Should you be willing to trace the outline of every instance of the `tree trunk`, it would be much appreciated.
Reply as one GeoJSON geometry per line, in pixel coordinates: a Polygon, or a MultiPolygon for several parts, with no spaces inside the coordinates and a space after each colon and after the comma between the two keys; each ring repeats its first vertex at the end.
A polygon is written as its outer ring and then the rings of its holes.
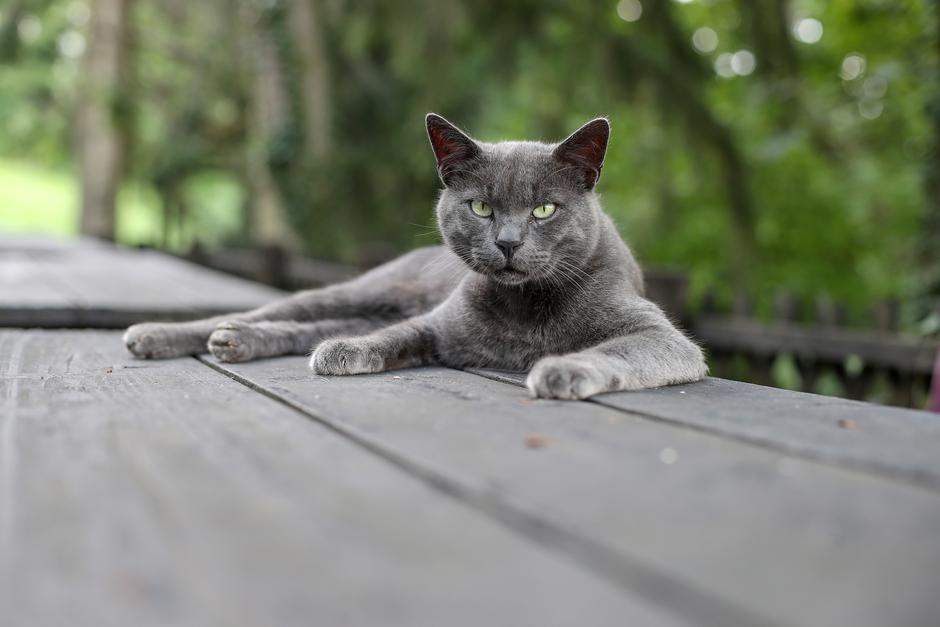
{"type": "Polygon", "coordinates": [[[265,245],[279,245],[297,249],[298,243],[286,220],[284,201],[271,173],[268,162],[269,150],[272,143],[284,129],[289,120],[289,97],[283,69],[278,59],[275,44],[271,39],[262,17],[256,9],[243,5],[242,15],[245,37],[245,55],[251,66],[251,80],[249,123],[249,137],[246,168],[251,192],[251,238],[254,243],[265,245]]]}
{"type": "Polygon", "coordinates": [[[322,33],[322,24],[317,0],[294,0],[290,6],[290,18],[291,34],[294,45],[297,75],[300,85],[300,95],[304,129],[305,151],[316,162],[328,156],[330,148],[330,98],[329,87],[330,83],[329,70],[322,33]]]}
{"type": "Polygon", "coordinates": [[[88,44],[83,68],[82,87],[77,115],[78,134],[75,159],[79,163],[81,182],[81,215],[80,232],[85,235],[111,240],[115,238],[116,197],[124,171],[130,127],[129,118],[128,69],[130,65],[130,12],[132,0],[93,0],[90,5],[91,11],[88,34],[88,44]]]}
{"type": "MultiPolygon", "coordinates": [[[[933,95],[927,106],[927,113],[931,124],[932,144],[928,157],[925,161],[925,175],[926,197],[921,247],[926,273],[926,294],[934,310],[940,313],[940,91],[935,87],[933,95]]],[[[934,56],[934,64],[940,63],[940,22],[935,25],[934,56]]],[[[934,13],[940,18],[940,0],[934,0],[934,13]]]]}
{"type": "Polygon", "coordinates": [[[14,61],[18,54],[20,42],[17,29],[25,8],[25,0],[13,0],[8,5],[4,13],[2,23],[0,26],[0,63],[6,63],[14,61]]]}

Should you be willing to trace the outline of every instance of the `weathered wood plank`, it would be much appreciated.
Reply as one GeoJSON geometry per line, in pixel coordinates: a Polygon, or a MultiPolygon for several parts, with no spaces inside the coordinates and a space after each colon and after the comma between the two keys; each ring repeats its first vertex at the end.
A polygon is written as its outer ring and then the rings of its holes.
{"type": "Polygon", "coordinates": [[[0,326],[117,328],[145,320],[179,320],[249,309],[271,301],[283,294],[277,290],[212,271],[157,252],[127,250],[102,243],[85,241],[65,242],[30,240],[0,239],[0,326]]]}
{"type": "MultiPolygon", "coordinates": [[[[646,583],[635,571],[638,564],[682,581],[711,598],[780,624],[837,626],[932,625],[940,611],[935,582],[940,575],[940,544],[935,537],[940,524],[940,499],[936,493],[906,484],[793,458],[731,440],[631,415],[595,404],[529,400],[524,390],[466,373],[437,369],[411,370],[369,376],[325,378],[309,374],[302,358],[288,358],[218,367],[284,401],[419,473],[445,483],[481,508],[543,520],[541,534],[588,564],[602,562],[599,571],[632,587],[646,583]]],[[[740,413],[759,421],[761,405],[754,397],[737,399],[740,413]]],[[[673,608],[684,612],[683,596],[677,593],[673,608]]]]}
{"type": "Polygon", "coordinates": [[[128,359],[115,332],[0,332],[0,589],[1,623],[17,627],[79,626],[436,625],[688,625],[637,595],[632,596],[564,558],[533,543],[292,410],[191,359],[142,363],[128,359]]]}
{"type": "MultiPolygon", "coordinates": [[[[862,470],[910,482],[940,492],[940,418],[937,414],[792,391],[709,377],[704,382],[658,389],[598,395],[589,402],[670,423],[699,429],[793,455],[862,470]]],[[[525,374],[479,370],[476,374],[523,387],[525,374]]]]}
{"type": "Polygon", "coordinates": [[[719,379],[709,379],[701,384],[664,388],[660,390],[602,395],[595,400],[601,404],[729,436],[792,454],[884,474],[940,491],[940,416],[926,412],[877,405],[811,394],[794,392],[719,379]]]}

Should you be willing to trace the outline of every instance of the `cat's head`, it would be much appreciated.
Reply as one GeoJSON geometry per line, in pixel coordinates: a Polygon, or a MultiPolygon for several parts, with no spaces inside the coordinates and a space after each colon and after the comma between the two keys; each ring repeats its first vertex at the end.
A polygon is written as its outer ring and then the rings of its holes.
{"type": "Polygon", "coordinates": [[[506,284],[519,284],[529,281],[577,280],[581,265],[598,243],[600,208],[593,190],[600,176],[609,136],[609,122],[603,118],[592,120],[558,144],[524,141],[503,142],[492,144],[475,141],[441,116],[429,113],[426,120],[428,133],[437,162],[439,175],[444,187],[437,206],[437,219],[444,241],[471,269],[506,284]]]}

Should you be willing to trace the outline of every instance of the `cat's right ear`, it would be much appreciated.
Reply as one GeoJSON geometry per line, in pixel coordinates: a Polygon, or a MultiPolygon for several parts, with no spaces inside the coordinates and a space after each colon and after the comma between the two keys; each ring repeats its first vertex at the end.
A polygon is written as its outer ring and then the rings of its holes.
{"type": "Polygon", "coordinates": [[[479,147],[471,138],[441,116],[430,112],[426,117],[426,126],[429,139],[436,158],[439,176],[445,186],[450,185],[466,163],[477,157],[481,152],[479,147]]]}

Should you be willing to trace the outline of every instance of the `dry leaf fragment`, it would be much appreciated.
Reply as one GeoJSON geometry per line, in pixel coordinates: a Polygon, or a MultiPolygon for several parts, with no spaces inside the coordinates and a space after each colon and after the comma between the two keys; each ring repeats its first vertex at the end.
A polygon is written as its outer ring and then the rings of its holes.
{"type": "Polygon", "coordinates": [[[537,434],[529,434],[525,439],[525,445],[529,448],[535,449],[542,448],[547,445],[547,440],[544,436],[537,434]]]}

